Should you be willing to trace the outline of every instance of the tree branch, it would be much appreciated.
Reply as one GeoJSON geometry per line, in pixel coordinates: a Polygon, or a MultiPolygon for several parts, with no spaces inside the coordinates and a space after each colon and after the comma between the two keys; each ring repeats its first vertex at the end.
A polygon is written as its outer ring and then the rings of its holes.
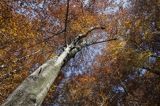
{"type": "Polygon", "coordinates": [[[79,41],[84,38],[88,36],[88,34],[89,34],[93,31],[98,29],[102,29],[102,30],[106,28],[103,27],[94,27],[92,28],[84,34],[80,34],[75,38],[73,42],[77,43],[79,41]]]}
{"type": "Polygon", "coordinates": [[[160,70],[149,67],[143,67],[143,69],[145,69],[150,72],[160,76],[160,70]]]}
{"type": "Polygon", "coordinates": [[[65,16],[65,26],[64,31],[66,31],[68,26],[68,22],[69,10],[69,6],[70,0],[67,0],[66,15],[65,16]]]}
{"type": "Polygon", "coordinates": [[[65,45],[67,44],[67,36],[66,31],[67,33],[68,22],[69,10],[69,6],[70,0],[67,0],[66,15],[65,16],[65,26],[64,30],[65,34],[64,32],[65,45]]]}
{"type": "Polygon", "coordinates": [[[111,39],[107,39],[102,41],[94,42],[93,42],[89,44],[86,45],[89,46],[97,44],[106,42],[110,41],[119,40],[117,38],[113,38],[111,39]]]}
{"type": "MultiPolygon", "coordinates": [[[[61,34],[62,33],[66,32],[67,28],[68,24],[67,26],[68,22],[69,8],[69,1],[71,0],[67,0],[67,5],[65,19],[65,25],[63,29],[58,31],[57,33],[52,33],[54,32],[39,30],[41,31],[53,34],[53,35],[46,38],[38,42],[33,45],[30,46],[26,48],[21,48],[24,50],[34,47],[39,44],[40,44],[49,40],[51,40],[52,37],[53,39],[53,37],[61,34]]],[[[8,46],[2,46],[4,47],[0,47],[2,49],[3,49],[8,46]]],[[[15,52],[20,51],[18,50],[14,50],[16,51],[12,51],[15,52]]],[[[44,16],[43,19],[44,21],[44,16]]],[[[47,0],[45,0],[45,1],[46,1],[47,0]]],[[[66,38],[65,37],[65,39],[66,39],[66,38]]]]}

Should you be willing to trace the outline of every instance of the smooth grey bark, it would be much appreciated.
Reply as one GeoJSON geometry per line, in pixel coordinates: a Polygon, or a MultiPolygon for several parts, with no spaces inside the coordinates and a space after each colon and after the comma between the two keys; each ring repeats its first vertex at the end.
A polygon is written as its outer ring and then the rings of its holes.
{"type": "MultiPolygon", "coordinates": [[[[89,32],[90,32],[96,29],[103,29],[100,27],[95,27],[88,31],[86,34],[77,36],[72,42],[69,46],[68,44],[67,46],[60,56],[58,56],[49,60],[41,66],[25,79],[15,91],[9,96],[4,104],[1,105],[4,106],[40,106],[42,103],[50,87],[55,80],[62,67],[64,63],[71,59],[74,55],[84,47],[92,44],[94,42],[86,42],[83,38],[87,36],[89,32]]],[[[109,39],[111,40],[106,40],[108,41],[117,40],[115,39],[109,39]]]]}
{"type": "Polygon", "coordinates": [[[57,59],[55,58],[49,60],[41,66],[34,72],[24,80],[20,86],[10,95],[6,101],[2,106],[40,106],[44,99],[50,87],[58,75],[59,72],[63,63],[63,61],[66,57],[68,54],[70,50],[70,47],[67,47],[65,50],[57,59]]]}

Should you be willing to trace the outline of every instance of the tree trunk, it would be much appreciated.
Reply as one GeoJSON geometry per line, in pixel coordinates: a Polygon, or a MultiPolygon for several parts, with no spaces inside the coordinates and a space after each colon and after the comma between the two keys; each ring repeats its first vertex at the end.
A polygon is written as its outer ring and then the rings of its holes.
{"type": "MultiPolygon", "coordinates": [[[[25,79],[17,89],[9,96],[4,104],[1,105],[4,106],[40,106],[42,103],[50,87],[55,80],[63,65],[63,64],[69,60],[79,51],[85,46],[89,45],[94,42],[89,42],[87,43],[83,38],[87,36],[88,32],[90,32],[95,29],[103,29],[101,28],[93,28],[84,35],[80,35],[75,38],[70,45],[67,46],[64,51],[59,57],[55,58],[53,58],[49,60],[41,66],[29,76],[25,79]]],[[[109,39],[112,40],[116,40],[114,39],[109,39]]]]}
{"type": "Polygon", "coordinates": [[[41,66],[34,72],[24,80],[20,86],[9,96],[7,100],[2,106],[40,106],[44,99],[50,87],[56,78],[64,62],[64,60],[70,52],[70,46],[68,46],[62,54],[56,59],[56,58],[48,60],[48,61],[41,66]]]}

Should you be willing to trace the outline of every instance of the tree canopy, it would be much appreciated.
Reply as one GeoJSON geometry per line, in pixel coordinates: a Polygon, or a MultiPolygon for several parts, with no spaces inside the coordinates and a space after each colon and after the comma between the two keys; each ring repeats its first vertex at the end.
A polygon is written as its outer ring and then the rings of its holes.
{"type": "Polygon", "coordinates": [[[1,0],[0,3],[0,104],[4,103],[9,95],[32,73],[45,62],[50,59],[57,58],[63,54],[68,46],[68,45],[72,44],[75,46],[70,48],[74,55],[73,57],[65,57],[67,58],[61,68],[61,72],[52,85],[42,105],[70,105],[100,106],[121,105],[160,105],[160,23],[160,0],[1,0]],[[72,50],[77,50],[76,52],[72,50]],[[82,72],[78,70],[83,70],[82,72]]]}

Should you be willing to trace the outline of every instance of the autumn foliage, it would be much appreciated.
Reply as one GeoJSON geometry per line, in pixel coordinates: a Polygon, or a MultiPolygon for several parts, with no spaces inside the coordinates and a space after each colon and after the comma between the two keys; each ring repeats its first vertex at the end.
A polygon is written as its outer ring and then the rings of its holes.
{"type": "MultiPolygon", "coordinates": [[[[66,46],[69,43],[79,34],[84,34],[91,28],[97,26],[102,26],[106,29],[102,31],[95,31],[88,36],[93,35],[92,39],[97,40],[102,32],[106,34],[104,38],[117,38],[118,40],[109,42],[104,45],[102,55],[96,57],[95,61],[100,64],[92,64],[92,72],[90,73],[71,78],[65,82],[61,94],[55,92],[60,81],[53,85],[50,90],[44,104],[56,103],[66,105],[104,106],[122,104],[126,105],[130,104],[147,105],[160,105],[160,84],[159,80],[160,70],[160,16],[160,0],[87,0],[62,0],[1,0],[0,3],[0,104],[2,104],[8,96],[23,80],[43,63],[50,58],[60,54],[66,46]],[[114,88],[116,86],[123,86],[124,91],[119,93],[115,93],[114,88]],[[150,65],[149,57],[156,57],[156,61],[150,65]],[[141,71],[138,71],[143,68],[150,69],[141,76],[141,71]],[[63,100],[59,99],[57,95],[62,95],[63,100]]],[[[82,64],[81,60],[78,65],[82,64]]],[[[59,75],[63,79],[63,75],[59,75]]],[[[88,55],[92,53],[91,51],[88,55]]]]}

